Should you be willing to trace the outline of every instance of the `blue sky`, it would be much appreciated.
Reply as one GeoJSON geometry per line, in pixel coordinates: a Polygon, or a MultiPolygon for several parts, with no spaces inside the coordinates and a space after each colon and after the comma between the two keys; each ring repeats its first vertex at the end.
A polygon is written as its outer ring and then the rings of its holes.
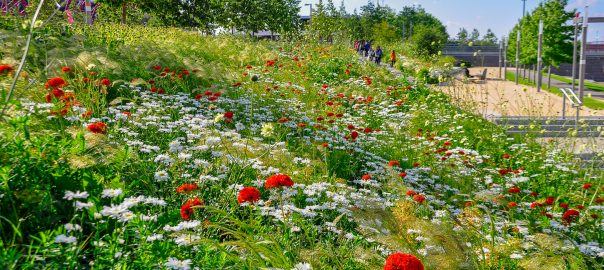
{"type": "MultiPolygon", "coordinates": [[[[398,11],[404,6],[413,5],[420,5],[428,12],[434,15],[442,21],[447,27],[448,31],[451,36],[455,36],[461,27],[465,27],[469,31],[476,27],[483,35],[489,27],[499,37],[506,35],[522,15],[522,0],[370,0],[376,3],[378,1],[398,11]]],[[[590,6],[589,11],[589,16],[599,16],[604,17],[604,0],[569,0],[568,11],[574,8],[583,13],[583,7],[587,4],[590,6]]],[[[591,41],[597,41],[604,42],[604,23],[599,24],[590,24],[588,39],[591,41]]],[[[360,11],[360,7],[367,4],[368,0],[343,0],[348,11],[352,12],[355,8],[360,11]]],[[[539,4],[540,0],[526,0],[526,7],[528,11],[532,10],[539,4]]],[[[309,6],[302,6],[301,13],[308,16],[309,10],[309,6]]],[[[301,5],[308,3],[316,4],[319,0],[301,0],[301,5]]],[[[336,7],[339,7],[341,0],[334,0],[336,7]]]]}

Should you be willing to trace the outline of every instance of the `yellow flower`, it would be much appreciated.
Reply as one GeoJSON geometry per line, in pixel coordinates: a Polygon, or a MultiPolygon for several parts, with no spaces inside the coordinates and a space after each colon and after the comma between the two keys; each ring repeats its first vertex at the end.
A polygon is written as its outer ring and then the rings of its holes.
{"type": "Polygon", "coordinates": [[[269,137],[272,136],[274,129],[274,127],[272,123],[266,123],[268,124],[264,124],[261,129],[261,135],[265,137],[269,137]]]}

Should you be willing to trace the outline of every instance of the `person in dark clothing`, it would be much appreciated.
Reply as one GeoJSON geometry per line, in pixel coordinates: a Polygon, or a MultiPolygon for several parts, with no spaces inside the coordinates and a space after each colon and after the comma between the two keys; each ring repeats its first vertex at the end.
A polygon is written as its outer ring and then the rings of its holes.
{"type": "Polygon", "coordinates": [[[367,41],[365,44],[365,57],[366,57],[370,56],[367,54],[369,53],[371,49],[371,45],[370,41],[367,41]]]}
{"type": "Polygon", "coordinates": [[[377,46],[377,48],[375,52],[375,63],[378,65],[380,65],[382,56],[383,56],[383,52],[380,46],[377,46]]]}

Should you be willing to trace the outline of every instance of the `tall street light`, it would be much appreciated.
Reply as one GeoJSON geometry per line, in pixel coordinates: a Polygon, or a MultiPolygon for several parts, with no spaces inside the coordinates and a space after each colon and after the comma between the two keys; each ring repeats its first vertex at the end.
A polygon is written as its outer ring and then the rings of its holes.
{"type": "Polygon", "coordinates": [[[525,14],[526,6],[526,0],[520,0],[523,1],[523,9],[522,16],[524,19],[524,17],[526,13],[525,14]]]}

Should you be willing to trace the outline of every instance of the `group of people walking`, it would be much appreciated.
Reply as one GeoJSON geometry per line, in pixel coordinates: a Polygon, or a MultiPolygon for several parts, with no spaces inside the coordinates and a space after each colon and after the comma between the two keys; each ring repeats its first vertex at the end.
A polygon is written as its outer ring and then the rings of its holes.
{"type": "MultiPolygon", "coordinates": [[[[374,62],[379,66],[384,53],[380,46],[375,47],[375,51],[372,47],[371,41],[360,40],[354,40],[354,48],[362,57],[366,57],[370,61],[374,62]]],[[[396,53],[393,49],[390,55],[390,66],[393,67],[396,61],[396,53]]]]}

